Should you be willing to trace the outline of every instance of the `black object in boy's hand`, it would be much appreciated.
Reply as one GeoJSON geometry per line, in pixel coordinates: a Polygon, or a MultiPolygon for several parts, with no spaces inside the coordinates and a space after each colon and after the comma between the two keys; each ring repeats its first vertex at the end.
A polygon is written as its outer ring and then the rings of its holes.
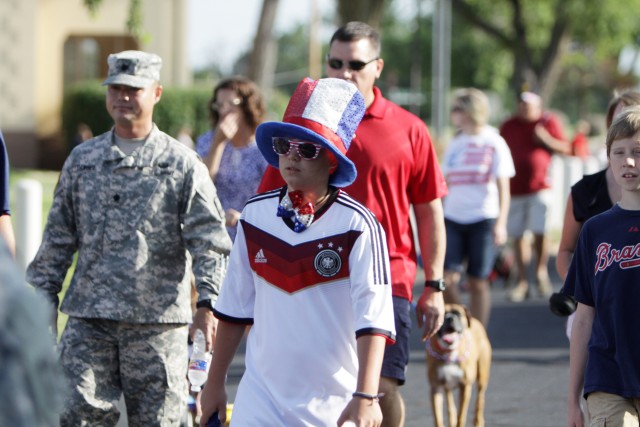
{"type": "Polygon", "coordinates": [[[551,311],[556,315],[561,317],[565,317],[570,315],[576,310],[577,302],[572,296],[564,294],[559,292],[560,293],[553,293],[549,300],[549,306],[551,311]]]}
{"type": "Polygon", "coordinates": [[[213,413],[209,419],[206,425],[206,427],[221,427],[222,425],[218,417],[218,413],[217,411],[213,413]]]}

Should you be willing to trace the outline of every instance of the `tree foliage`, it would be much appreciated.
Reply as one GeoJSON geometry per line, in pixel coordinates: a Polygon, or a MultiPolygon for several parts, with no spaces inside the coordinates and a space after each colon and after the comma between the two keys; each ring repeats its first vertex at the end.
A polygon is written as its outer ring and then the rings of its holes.
{"type": "MultiPolygon", "coordinates": [[[[142,9],[141,0],[129,0],[129,6],[128,17],[126,25],[129,32],[136,37],[140,37],[142,30],[142,9]]],[[[83,0],[85,6],[94,17],[97,13],[99,8],[103,0],[83,0]]]]}
{"type": "Polygon", "coordinates": [[[273,84],[273,76],[277,60],[276,56],[276,42],[273,36],[273,31],[279,0],[263,0],[262,8],[258,25],[254,39],[253,48],[250,58],[248,77],[252,79],[262,90],[269,99],[270,93],[273,84]]]}
{"type": "Polygon", "coordinates": [[[483,0],[451,0],[454,13],[468,24],[481,31],[493,40],[499,49],[508,52],[511,57],[511,88],[515,93],[524,88],[540,91],[547,99],[553,94],[562,75],[563,67],[562,60],[570,53],[586,49],[599,59],[616,55],[625,44],[634,43],[637,32],[636,26],[640,13],[638,7],[639,0],[505,0],[488,2],[483,0]]]}
{"type": "Polygon", "coordinates": [[[358,21],[365,22],[374,27],[379,27],[386,4],[391,2],[391,0],[337,0],[337,12],[340,25],[343,25],[351,21],[358,21]]]}

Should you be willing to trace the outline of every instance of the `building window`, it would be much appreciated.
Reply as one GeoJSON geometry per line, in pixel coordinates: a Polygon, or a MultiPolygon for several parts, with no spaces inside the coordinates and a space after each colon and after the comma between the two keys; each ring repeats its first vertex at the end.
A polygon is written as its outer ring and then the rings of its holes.
{"type": "Polygon", "coordinates": [[[99,43],[93,37],[86,37],[72,36],[65,42],[64,49],[64,85],[65,89],[72,84],[88,80],[99,79],[100,75],[99,67],[101,63],[99,43]]]}

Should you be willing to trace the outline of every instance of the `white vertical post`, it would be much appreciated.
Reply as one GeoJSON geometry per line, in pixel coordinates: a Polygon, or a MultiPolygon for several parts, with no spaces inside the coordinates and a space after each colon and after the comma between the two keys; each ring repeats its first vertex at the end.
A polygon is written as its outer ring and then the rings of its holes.
{"type": "Polygon", "coordinates": [[[15,186],[15,190],[13,194],[15,198],[15,212],[13,217],[16,235],[16,256],[18,265],[24,273],[29,263],[33,260],[42,240],[42,186],[40,182],[32,179],[24,179],[17,182],[15,186]]]}
{"type": "Polygon", "coordinates": [[[432,63],[432,93],[431,124],[430,128],[432,137],[437,145],[443,148],[444,142],[445,131],[449,119],[448,110],[448,95],[450,88],[451,46],[451,0],[434,0],[432,63]]]}

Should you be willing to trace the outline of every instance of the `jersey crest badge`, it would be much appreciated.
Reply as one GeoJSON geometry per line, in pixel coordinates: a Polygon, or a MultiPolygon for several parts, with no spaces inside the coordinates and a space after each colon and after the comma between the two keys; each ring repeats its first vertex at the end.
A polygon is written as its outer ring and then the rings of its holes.
{"type": "Polygon", "coordinates": [[[316,256],[314,260],[314,265],[316,272],[320,275],[324,277],[331,277],[336,275],[340,271],[342,264],[341,259],[338,253],[331,249],[327,249],[319,252],[316,256]]]}

